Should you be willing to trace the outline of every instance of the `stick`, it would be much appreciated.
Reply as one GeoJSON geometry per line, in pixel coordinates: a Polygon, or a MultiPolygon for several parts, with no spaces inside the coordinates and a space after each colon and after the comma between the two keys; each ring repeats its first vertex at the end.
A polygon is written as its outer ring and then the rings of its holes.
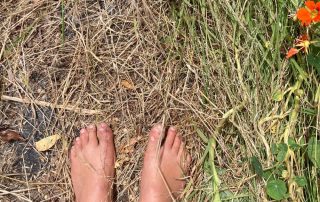
{"type": "Polygon", "coordinates": [[[58,109],[62,109],[75,112],[82,114],[88,115],[101,114],[102,112],[98,110],[83,109],[72,105],[56,105],[48,102],[35,100],[31,100],[26,98],[25,99],[14,97],[3,95],[2,95],[0,100],[11,101],[28,104],[35,104],[41,106],[49,107],[58,109]]]}

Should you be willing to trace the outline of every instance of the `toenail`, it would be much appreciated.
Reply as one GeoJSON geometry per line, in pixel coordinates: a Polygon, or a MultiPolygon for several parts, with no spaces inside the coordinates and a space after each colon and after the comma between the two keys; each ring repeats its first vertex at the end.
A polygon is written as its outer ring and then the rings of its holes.
{"type": "Polygon", "coordinates": [[[78,137],[77,136],[76,141],[79,141],[81,139],[78,137]]]}
{"type": "Polygon", "coordinates": [[[102,123],[101,122],[100,127],[105,128],[107,127],[107,124],[106,123],[102,123]]]}
{"type": "Polygon", "coordinates": [[[105,131],[106,128],[101,126],[97,129],[100,131],[105,131]]]}
{"type": "Polygon", "coordinates": [[[81,129],[80,132],[81,133],[85,133],[85,129],[81,129]]]}
{"type": "Polygon", "coordinates": [[[93,125],[89,125],[88,128],[92,129],[96,126],[93,125]]]}
{"type": "Polygon", "coordinates": [[[172,125],[169,129],[170,131],[175,132],[176,130],[177,129],[173,126],[172,125]]]}
{"type": "Polygon", "coordinates": [[[162,129],[162,126],[159,124],[158,124],[153,128],[156,130],[160,133],[162,129]]]}

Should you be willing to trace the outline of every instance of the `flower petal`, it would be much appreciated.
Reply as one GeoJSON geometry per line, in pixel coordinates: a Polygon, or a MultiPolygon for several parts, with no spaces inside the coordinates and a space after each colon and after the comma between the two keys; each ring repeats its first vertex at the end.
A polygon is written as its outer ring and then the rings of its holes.
{"type": "Polygon", "coordinates": [[[307,7],[311,10],[317,9],[316,8],[316,3],[313,1],[306,1],[305,3],[306,7],[307,7]]]}
{"type": "Polygon", "coordinates": [[[304,34],[300,36],[299,39],[299,40],[304,41],[309,40],[309,38],[307,34],[304,34]]]}
{"type": "Polygon", "coordinates": [[[312,20],[315,22],[319,22],[320,20],[320,12],[318,12],[318,15],[312,20]]]}
{"type": "Polygon", "coordinates": [[[297,17],[301,22],[302,24],[307,26],[308,25],[312,22],[312,20],[310,12],[305,8],[300,8],[297,12],[297,17]]]}
{"type": "Polygon", "coordinates": [[[286,59],[288,59],[295,55],[299,52],[299,50],[295,48],[292,48],[287,52],[286,59]]]}
{"type": "Polygon", "coordinates": [[[319,12],[320,10],[320,2],[317,2],[316,4],[316,8],[319,12]]]}
{"type": "Polygon", "coordinates": [[[300,20],[311,20],[311,13],[305,8],[300,8],[297,12],[297,18],[300,20]]]}

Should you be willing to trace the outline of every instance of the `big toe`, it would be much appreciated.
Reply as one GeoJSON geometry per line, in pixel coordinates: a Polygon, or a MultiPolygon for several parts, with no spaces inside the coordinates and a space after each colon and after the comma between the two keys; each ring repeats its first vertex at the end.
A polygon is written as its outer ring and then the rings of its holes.
{"type": "Polygon", "coordinates": [[[178,161],[181,168],[185,175],[186,174],[187,174],[189,167],[191,163],[191,157],[189,153],[187,153],[185,146],[185,144],[183,143],[181,143],[178,154],[178,161]]]}
{"type": "Polygon", "coordinates": [[[89,144],[93,146],[97,146],[98,144],[97,133],[96,129],[96,125],[92,124],[90,125],[89,125],[87,129],[88,131],[89,140],[89,144]]]}
{"type": "Polygon", "coordinates": [[[72,146],[69,152],[69,154],[71,161],[72,164],[75,162],[77,155],[75,146],[72,146]]]}
{"type": "Polygon", "coordinates": [[[159,151],[160,153],[159,147],[161,135],[163,128],[159,123],[152,128],[150,132],[149,137],[147,148],[145,154],[145,158],[155,158],[157,155],[159,151]]]}
{"type": "Polygon", "coordinates": [[[165,148],[167,149],[171,149],[173,144],[174,144],[175,138],[177,134],[177,131],[175,127],[170,127],[167,134],[165,142],[165,148]]]}

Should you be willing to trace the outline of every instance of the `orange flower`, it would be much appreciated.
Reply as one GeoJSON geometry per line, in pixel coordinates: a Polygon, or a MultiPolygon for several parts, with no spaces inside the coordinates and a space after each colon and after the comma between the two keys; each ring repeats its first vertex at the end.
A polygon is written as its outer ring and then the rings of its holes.
{"type": "Polygon", "coordinates": [[[315,3],[314,1],[306,1],[305,4],[306,7],[304,8],[300,8],[297,12],[297,18],[301,21],[302,25],[307,26],[314,22],[319,22],[320,20],[320,2],[315,3]]]}
{"type": "Polygon", "coordinates": [[[305,35],[301,35],[298,39],[296,39],[294,46],[294,47],[298,47],[298,49],[296,48],[292,48],[287,52],[286,59],[288,59],[297,54],[298,52],[303,51],[308,54],[308,52],[310,44],[315,43],[310,41],[309,42],[309,38],[308,35],[304,34],[305,35]]]}
{"type": "Polygon", "coordinates": [[[299,50],[295,48],[292,48],[287,52],[286,59],[288,59],[295,55],[299,52],[299,50]]]}

